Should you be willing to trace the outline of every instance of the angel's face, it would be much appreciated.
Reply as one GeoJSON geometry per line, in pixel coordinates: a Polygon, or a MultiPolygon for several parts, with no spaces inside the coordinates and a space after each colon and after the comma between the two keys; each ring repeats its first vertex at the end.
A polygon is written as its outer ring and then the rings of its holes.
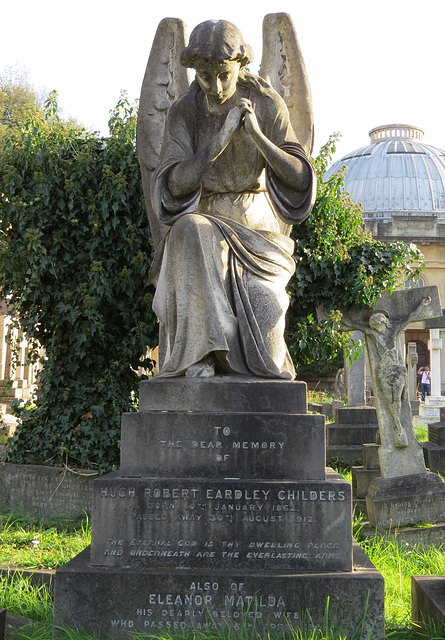
{"type": "Polygon", "coordinates": [[[238,61],[220,61],[204,60],[195,64],[196,78],[200,87],[210,100],[219,104],[223,104],[235,94],[240,70],[240,65],[238,61]]]}

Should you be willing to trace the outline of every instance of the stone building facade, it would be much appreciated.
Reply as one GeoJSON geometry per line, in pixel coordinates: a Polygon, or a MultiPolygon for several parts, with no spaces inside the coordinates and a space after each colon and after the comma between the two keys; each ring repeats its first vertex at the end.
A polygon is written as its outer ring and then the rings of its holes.
{"type": "MultiPolygon", "coordinates": [[[[420,281],[404,283],[406,287],[438,285],[443,308],[445,304],[445,151],[424,143],[422,130],[411,125],[394,124],[374,128],[370,132],[370,144],[349,153],[333,164],[327,172],[328,177],[346,165],[345,189],[355,202],[362,202],[365,224],[375,238],[385,242],[402,241],[415,243],[424,255],[426,265],[420,281]]],[[[445,335],[445,322],[431,321],[427,323],[412,323],[402,335],[407,348],[409,342],[416,342],[419,366],[427,364],[432,368],[432,395],[445,395],[445,351],[442,346],[445,335]]]]}

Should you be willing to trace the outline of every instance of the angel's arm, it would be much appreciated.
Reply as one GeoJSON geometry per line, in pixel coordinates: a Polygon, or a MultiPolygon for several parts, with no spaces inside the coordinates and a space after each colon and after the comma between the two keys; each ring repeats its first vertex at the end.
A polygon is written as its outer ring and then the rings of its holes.
{"type": "Polygon", "coordinates": [[[273,143],[263,132],[260,127],[251,103],[247,100],[243,99],[240,105],[242,109],[244,118],[244,128],[255,144],[260,152],[275,174],[284,184],[291,188],[301,192],[306,191],[310,186],[311,176],[307,165],[298,158],[288,153],[273,143]]]}

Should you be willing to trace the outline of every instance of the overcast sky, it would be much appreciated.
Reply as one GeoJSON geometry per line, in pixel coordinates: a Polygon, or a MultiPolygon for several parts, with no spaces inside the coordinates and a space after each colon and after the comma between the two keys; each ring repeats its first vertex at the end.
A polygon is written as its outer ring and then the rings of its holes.
{"type": "Polygon", "coordinates": [[[221,9],[215,10],[216,3],[187,3],[183,1],[129,0],[79,0],[75,2],[19,0],[3,4],[1,11],[0,70],[7,65],[25,66],[29,72],[29,79],[36,86],[58,91],[60,104],[65,114],[75,118],[89,129],[98,130],[106,136],[109,111],[117,102],[121,90],[127,90],[131,101],[139,97],[141,83],[156,28],[161,19],[168,16],[184,19],[188,33],[200,22],[212,18],[230,20],[240,28],[246,41],[254,48],[255,58],[250,70],[256,74],[261,57],[262,18],[268,13],[282,11],[291,13],[303,53],[311,86],[315,119],[315,153],[331,134],[338,131],[342,136],[335,159],[369,143],[368,131],[376,126],[395,123],[410,124],[424,129],[426,143],[445,149],[444,54],[445,0],[376,0],[369,2],[355,0],[257,1],[247,3],[234,0],[221,1],[221,9]]]}

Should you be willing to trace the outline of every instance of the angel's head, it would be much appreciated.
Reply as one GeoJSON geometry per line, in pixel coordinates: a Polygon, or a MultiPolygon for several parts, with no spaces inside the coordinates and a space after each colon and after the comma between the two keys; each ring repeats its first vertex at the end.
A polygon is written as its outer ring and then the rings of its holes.
{"type": "Polygon", "coordinates": [[[244,68],[253,58],[252,50],[244,41],[241,33],[237,27],[228,21],[220,20],[209,20],[198,25],[192,32],[188,46],[182,51],[180,59],[182,66],[196,69],[196,78],[202,90],[208,95],[220,102],[224,102],[234,94],[238,80],[244,68]]]}

